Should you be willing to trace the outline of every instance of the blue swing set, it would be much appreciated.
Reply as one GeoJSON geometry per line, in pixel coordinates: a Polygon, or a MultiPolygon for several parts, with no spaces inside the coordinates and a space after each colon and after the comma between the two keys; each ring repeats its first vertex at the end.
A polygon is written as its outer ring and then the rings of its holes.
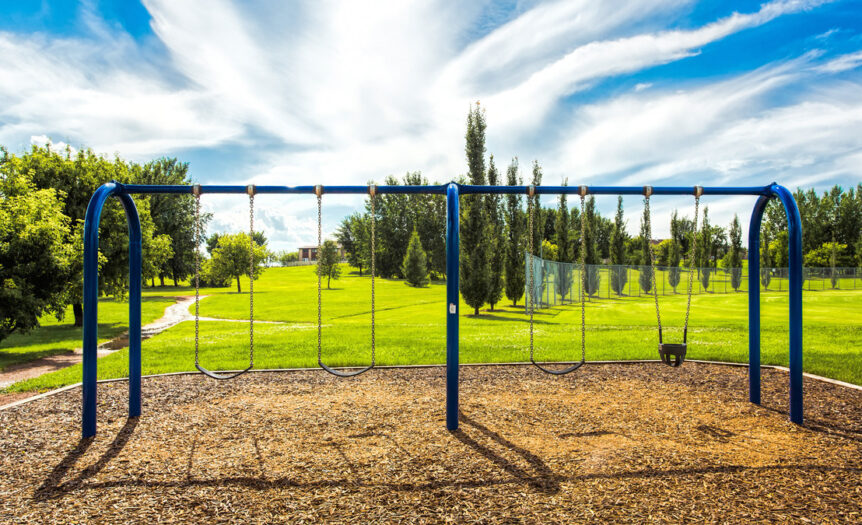
{"type": "MultiPolygon", "coordinates": [[[[317,195],[319,212],[322,194],[371,194],[372,204],[376,194],[430,194],[445,195],[447,202],[447,289],[446,356],[447,378],[446,424],[449,431],[458,429],[459,363],[459,197],[471,194],[501,194],[550,195],[569,194],[666,196],[673,195],[758,196],[750,221],[748,248],[749,260],[749,401],[757,405],[761,400],[760,301],[759,264],[761,223],[765,208],[770,199],[778,198],[784,206],[788,220],[789,248],[789,373],[790,421],[803,424],[802,357],[802,231],[799,210],[792,194],[788,189],[775,183],[765,186],[744,187],[590,186],[488,186],[450,184],[427,186],[324,186],[158,185],[135,185],[110,182],[98,188],[89,202],[84,225],[84,291],[82,436],[86,438],[96,434],[97,420],[98,256],[100,215],[106,200],[114,195],[125,209],[129,233],[129,418],[141,416],[141,291],[142,277],[141,225],[132,195],[145,194],[248,194],[252,200],[255,194],[296,194],[317,195]]],[[[681,364],[680,349],[669,343],[663,343],[662,360],[668,364],[681,364]]],[[[356,373],[341,372],[325,366],[317,355],[322,367],[339,376],[356,375],[372,367],[367,367],[356,373]]],[[[222,379],[232,377],[208,371],[208,375],[222,379]]]]}

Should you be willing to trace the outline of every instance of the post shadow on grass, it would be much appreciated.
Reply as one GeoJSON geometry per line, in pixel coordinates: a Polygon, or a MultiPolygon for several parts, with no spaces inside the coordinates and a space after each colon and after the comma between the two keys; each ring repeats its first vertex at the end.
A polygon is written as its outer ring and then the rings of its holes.
{"type": "Polygon", "coordinates": [[[138,424],[139,418],[129,418],[121,429],[108,448],[97,461],[80,472],[75,478],[64,483],[60,483],[64,477],[91,446],[96,437],[83,438],[79,441],[78,445],[63,458],[33,495],[33,499],[40,501],[57,498],[81,485],[82,482],[100,472],[108,463],[119,455],[125,447],[138,424]]]}
{"type": "Polygon", "coordinates": [[[514,444],[483,425],[467,416],[463,411],[459,411],[459,421],[477,431],[508,450],[514,452],[525,460],[535,472],[531,474],[519,466],[498,454],[488,447],[481,444],[461,428],[451,432],[454,437],[501,468],[505,472],[513,476],[520,481],[543,493],[554,494],[559,492],[561,476],[553,472],[541,458],[529,451],[514,444]]]}

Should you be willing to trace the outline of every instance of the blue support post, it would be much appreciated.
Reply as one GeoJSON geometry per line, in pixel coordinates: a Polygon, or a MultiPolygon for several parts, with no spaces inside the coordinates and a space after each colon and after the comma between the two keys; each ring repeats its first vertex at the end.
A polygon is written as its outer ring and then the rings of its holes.
{"type": "Polygon", "coordinates": [[[124,208],[129,226],[130,248],[130,280],[129,319],[130,361],[129,365],[130,379],[130,417],[137,417],[140,413],[140,384],[141,264],[141,228],[136,208],[130,196],[120,192],[121,184],[109,183],[98,188],[89,202],[85,218],[84,233],[83,301],[84,313],[83,327],[82,438],[94,436],[96,432],[97,406],[98,288],[98,270],[99,224],[104,203],[112,195],[117,194],[124,208]]]}
{"type": "Polygon", "coordinates": [[[790,420],[797,424],[803,424],[803,376],[802,329],[802,290],[803,282],[802,229],[800,213],[796,202],[791,192],[786,188],[773,183],[772,191],[781,201],[784,206],[788,222],[789,252],[789,329],[790,409],[790,420]]]}
{"type": "Polygon", "coordinates": [[[789,387],[790,420],[797,424],[803,424],[802,343],[802,288],[803,284],[802,231],[800,214],[793,195],[787,188],[773,183],[769,188],[769,194],[759,197],[752,214],[749,232],[749,367],[750,399],[752,403],[760,404],[760,268],[759,264],[760,248],[760,228],[763,214],[771,196],[778,197],[784,206],[788,222],[789,252],[789,387]]]}
{"type": "Polygon", "coordinates": [[[447,316],[447,384],[446,413],[447,429],[453,431],[458,429],[459,391],[459,263],[459,187],[453,183],[447,186],[447,316]]]}
{"type": "Polygon", "coordinates": [[[118,196],[124,208],[128,226],[129,240],[129,323],[128,327],[129,341],[128,355],[129,359],[129,418],[135,418],[141,416],[141,315],[142,301],[141,297],[142,275],[142,236],[139,216],[134,202],[128,194],[123,193],[118,196]]]}
{"type": "Polygon", "coordinates": [[[760,311],[760,234],[762,218],[766,206],[770,199],[766,196],[760,196],[756,203],[751,218],[749,229],[748,249],[749,271],[749,388],[749,402],[760,405],[761,401],[761,366],[760,323],[761,318],[760,311]]]}

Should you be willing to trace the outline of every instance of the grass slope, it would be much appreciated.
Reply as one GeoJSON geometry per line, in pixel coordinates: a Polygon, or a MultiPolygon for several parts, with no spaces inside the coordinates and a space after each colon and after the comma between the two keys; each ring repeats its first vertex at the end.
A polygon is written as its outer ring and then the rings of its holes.
{"type": "MultiPolygon", "coordinates": [[[[63,320],[59,321],[51,315],[40,319],[41,326],[26,334],[16,333],[0,342],[0,371],[14,364],[30,361],[44,357],[69,352],[82,346],[82,328],[73,327],[73,309],[69,306],[63,320]]],[[[115,301],[111,299],[101,299],[99,303],[99,342],[105,342],[123,333],[128,328],[128,303],[115,301]]],[[[175,302],[173,297],[150,296],[142,300],[142,323],[146,324],[162,317],[165,308],[175,302]]]]}
{"type": "MultiPolygon", "coordinates": [[[[316,367],[316,283],[312,267],[270,268],[255,285],[255,319],[285,323],[255,325],[255,364],[256,368],[316,367]]],[[[377,364],[445,363],[445,284],[436,284],[420,289],[408,287],[403,281],[377,279],[377,364]]],[[[804,369],[809,372],[862,385],[862,317],[851,313],[860,309],[862,294],[850,291],[804,292],[804,369]]],[[[587,304],[587,360],[656,359],[657,334],[653,298],[645,296],[595,300],[587,304]]],[[[370,279],[351,273],[334,282],[332,290],[323,289],[323,360],[331,366],[362,365],[370,360],[370,279]]],[[[688,357],[695,359],[747,362],[748,341],[747,294],[702,294],[693,298],[688,357]]],[[[528,323],[522,307],[503,306],[474,317],[466,305],[461,304],[461,362],[503,362],[528,360],[528,323]]],[[[576,304],[539,311],[535,317],[536,358],[540,360],[575,360],[580,358],[580,310],[576,304]]],[[[248,326],[237,322],[201,322],[201,362],[210,369],[244,369],[248,359],[248,326]]],[[[143,373],[150,374],[194,369],[194,323],[185,322],[143,343],[143,373]]],[[[765,292],[762,301],[762,363],[787,365],[787,293],[765,292]]],[[[248,319],[248,293],[238,294],[229,289],[206,290],[211,296],[201,302],[201,315],[226,319],[248,319]]],[[[681,340],[686,296],[660,296],[666,341],[681,340]]],[[[45,389],[80,381],[80,365],[14,385],[11,390],[45,389]]],[[[127,350],[123,350],[99,360],[99,378],[110,378],[127,376],[127,350]]],[[[156,289],[146,294],[164,294],[168,289],[156,289]]],[[[174,292],[188,294],[186,288],[174,292]]]]}

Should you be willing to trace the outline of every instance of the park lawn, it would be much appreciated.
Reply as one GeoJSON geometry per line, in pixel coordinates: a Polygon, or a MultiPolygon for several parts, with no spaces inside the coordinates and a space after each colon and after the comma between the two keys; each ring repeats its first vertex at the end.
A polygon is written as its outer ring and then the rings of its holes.
{"type": "MultiPolygon", "coordinates": [[[[40,319],[40,326],[26,334],[14,334],[0,342],[0,371],[14,364],[30,361],[44,357],[68,352],[82,346],[82,328],[73,326],[73,315],[71,305],[67,310],[63,321],[58,321],[54,316],[48,315],[40,319]]],[[[123,333],[128,328],[128,302],[102,298],[99,302],[99,342],[105,342],[123,333]]],[[[146,324],[162,317],[165,308],[176,301],[170,297],[145,297],[142,302],[142,323],[146,324]]]]}
{"type": "MultiPolygon", "coordinates": [[[[255,324],[255,368],[313,367],[317,365],[316,284],[313,267],[269,268],[255,284],[255,320],[283,322],[255,324]]],[[[417,290],[398,280],[376,279],[377,314],[377,363],[381,365],[445,363],[445,285],[439,282],[417,290]]],[[[862,304],[862,295],[856,291],[830,291],[804,293],[804,370],[862,385],[862,316],[854,315],[862,304]]],[[[654,303],[651,296],[593,300],[587,306],[587,360],[655,359],[657,339],[654,303]]],[[[323,289],[323,360],[331,366],[364,365],[370,361],[370,277],[347,273],[332,283],[332,290],[323,289]]],[[[688,358],[747,363],[748,333],[747,294],[701,294],[693,297],[688,358]]],[[[501,305],[492,312],[485,310],[477,317],[461,302],[461,363],[528,361],[529,326],[523,308],[501,305]]],[[[545,309],[535,314],[535,355],[537,360],[578,360],[580,356],[580,311],[577,304],[545,309]]],[[[238,322],[201,322],[201,364],[211,369],[240,369],[248,365],[248,326],[238,322]]],[[[194,324],[186,321],[143,343],[143,374],[194,370],[194,324]]],[[[762,363],[787,366],[787,293],[764,292],[762,298],[762,363]]],[[[201,315],[226,319],[248,319],[248,293],[237,294],[234,288],[205,291],[211,296],[201,302],[201,315]]],[[[686,296],[659,296],[666,341],[680,340],[686,296]]],[[[81,365],[75,366],[11,386],[8,390],[48,389],[80,381],[81,365]]],[[[127,349],[99,359],[99,378],[127,377],[127,349]]],[[[177,294],[189,294],[188,288],[178,288],[177,294]]]]}

